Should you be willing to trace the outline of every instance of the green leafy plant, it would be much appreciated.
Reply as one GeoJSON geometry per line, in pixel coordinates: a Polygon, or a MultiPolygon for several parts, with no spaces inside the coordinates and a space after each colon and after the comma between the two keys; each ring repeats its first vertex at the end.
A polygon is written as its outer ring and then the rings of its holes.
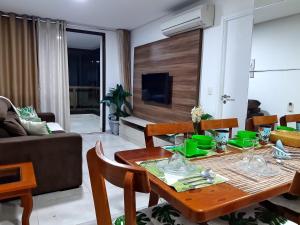
{"type": "Polygon", "coordinates": [[[202,120],[206,120],[213,119],[212,115],[205,113],[201,105],[197,106],[195,106],[191,111],[191,116],[194,128],[194,132],[195,134],[199,134],[200,132],[200,121],[202,120]]]}
{"type": "Polygon", "coordinates": [[[157,206],[153,208],[152,215],[153,219],[154,218],[161,223],[163,224],[161,225],[175,225],[176,218],[179,217],[180,217],[180,213],[175,209],[171,206],[167,204],[162,206],[157,206]]]}
{"type": "Polygon", "coordinates": [[[136,215],[137,219],[137,225],[146,225],[151,222],[150,221],[150,220],[145,213],[139,212],[138,211],[136,215]]]}
{"type": "Polygon", "coordinates": [[[103,103],[107,105],[108,107],[113,106],[114,109],[115,107],[115,111],[113,114],[116,118],[116,120],[119,120],[120,117],[124,117],[129,116],[129,114],[126,110],[126,107],[131,113],[132,111],[132,107],[130,103],[127,99],[128,97],[132,96],[131,93],[128,92],[124,90],[123,86],[119,84],[117,84],[116,88],[114,88],[110,89],[109,93],[106,95],[100,103],[103,103]]]}
{"type": "Polygon", "coordinates": [[[206,120],[213,119],[213,116],[209,114],[206,113],[201,116],[201,120],[206,120]]]}
{"type": "Polygon", "coordinates": [[[262,207],[257,207],[259,208],[255,208],[255,217],[260,221],[266,224],[273,225],[282,225],[286,223],[287,221],[287,219],[285,217],[281,216],[275,212],[274,212],[262,207]]]}
{"type": "Polygon", "coordinates": [[[231,213],[231,214],[220,217],[220,219],[227,221],[229,225],[257,225],[256,218],[249,216],[251,217],[246,217],[245,218],[246,214],[245,212],[238,212],[236,213],[231,213]]]}
{"type": "MultiPolygon", "coordinates": [[[[141,212],[137,211],[139,212],[136,212],[136,224],[139,225],[145,225],[150,224],[150,218],[148,218],[148,217],[145,213],[141,212]]],[[[118,217],[114,223],[114,225],[125,225],[125,216],[120,216],[122,217],[118,217]]]]}

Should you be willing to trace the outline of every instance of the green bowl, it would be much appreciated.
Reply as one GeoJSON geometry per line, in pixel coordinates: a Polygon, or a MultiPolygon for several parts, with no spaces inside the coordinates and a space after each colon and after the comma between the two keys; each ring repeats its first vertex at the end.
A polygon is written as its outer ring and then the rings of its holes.
{"type": "Polygon", "coordinates": [[[252,145],[246,142],[245,144],[243,141],[244,140],[236,139],[232,139],[228,141],[228,144],[230,144],[237,147],[241,148],[245,148],[252,147],[252,145]]]}
{"type": "Polygon", "coordinates": [[[285,126],[277,126],[277,128],[275,129],[279,130],[292,131],[296,131],[296,129],[291,127],[285,126]]]}
{"type": "Polygon", "coordinates": [[[192,138],[193,140],[197,141],[198,145],[211,145],[213,138],[209,136],[201,135],[193,135],[192,138]]]}
{"type": "Polygon", "coordinates": [[[189,153],[188,155],[188,153],[184,153],[183,155],[188,158],[203,156],[206,156],[207,155],[209,151],[208,150],[196,149],[193,153],[189,153]]]}
{"type": "Polygon", "coordinates": [[[213,143],[212,143],[208,145],[200,145],[196,146],[200,149],[207,150],[209,150],[213,148],[213,143]]]}
{"type": "Polygon", "coordinates": [[[208,154],[208,151],[206,150],[201,149],[197,149],[196,154],[199,156],[204,156],[208,154]]]}
{"type": "Polygon", "coordinates": [[[240,130],[239,132],[238,130],[236,137],[240,139],[244,139],[247,138],[252,139],[256,138],[256,134],[257,134],[256,132],[244,130],[240,130]]]}

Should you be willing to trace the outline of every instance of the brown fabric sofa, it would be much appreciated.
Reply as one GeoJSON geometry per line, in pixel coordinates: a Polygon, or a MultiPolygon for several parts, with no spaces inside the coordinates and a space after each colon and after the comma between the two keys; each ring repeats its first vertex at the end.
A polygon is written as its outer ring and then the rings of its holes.
{"type": "MultiPolygon", "coordinates": [[[[34,195],[44,193],[57,191],[79,187],[82,183],[82,138],[79,134],[71,133],[57,133],[43,136],[25,136],[0,138],[0,164],[7,164],[23,162],[32,162],[34,167],[38,187],[33,192],[34,195]]],[[[55,116],[51,113],[42,113],[38,115],[44,121],[51,122],[55,121],[55,116]]]]}

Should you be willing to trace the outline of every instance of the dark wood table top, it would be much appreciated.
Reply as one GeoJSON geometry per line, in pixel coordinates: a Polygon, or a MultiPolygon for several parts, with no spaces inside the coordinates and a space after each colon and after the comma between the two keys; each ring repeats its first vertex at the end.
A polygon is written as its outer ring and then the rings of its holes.
{"type": "Polygon", "coordinates": [[[9,196],[14,196],[15,193],[24,191],[25,192],[34,188],[37,186],[34,171],[32,164],[33,163],[18,163],[20,164],[0,165],[0,178],[8,175],[19,174],[19,179],[14,181],[1,184],[0,185],[0,199],[5,199],[11,197],[9,196]]]}
{"type": "MultiPolygon", "coordinates": [[[[254,194],[247,193],[227,183],[223,183],[203,188],[182,192],[177,192],[172,188],[151,174],[149,174],[150,181],[152,190],[153,190],[177,209],[187,218],[195,222],[205,222],[248,206],[252,204],[260,202],[284,193],[288,192],[290,184],[280,185],[270,189],[254,194]]],[[[158,147],[159,148],[145,149],[140,149],[116,152],[115,157],[116,161],[127,164],[137,166],[136,162],[141,161],[170,157],[173,154],[158,147]]],[[[231,154],[236,154],[241,152],[231,148],[231,154]]]]}

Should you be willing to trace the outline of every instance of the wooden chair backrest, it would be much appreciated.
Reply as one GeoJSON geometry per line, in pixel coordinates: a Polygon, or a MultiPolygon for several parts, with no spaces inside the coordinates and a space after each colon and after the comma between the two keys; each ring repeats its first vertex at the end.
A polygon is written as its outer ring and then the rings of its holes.
{"type": "Polygon", "coordinates": [[[280,125],[283,126],[287,126],[288,123],[293,122],[300,122],[300,114],[289,114],[291,115],[286,115],[280,118],[280,125]]]}
{"type": "Polygon", "coordinates": [[[245,130],[253,131],[257,131],[256,130],[253,124],[253,119],[252,118],[248,118],[246,121],[245,128],[245,130]]]}
{"type": "Polygon", "coordinates": [[[110,160],[104,156],[103,151],[102,144],[99,142],[97,142],[95,148],[88,151],[87,155],[87,159],[92,190],[97,221],[97,225],[111,225],[112,221],[109,206],[105,182],[105,180],[109,181],[112,184],[124,189],[125,220],[126,224],[136,225],[136,213],[135,196],[135,192],[150,193],[150,185],[147,172],[144,169],[130,166],[118,163],[110,160]]]}
{"type": "Polygon", "coordinates": [[[299,171],[296,171],[294,178],[289,190],[289,193],[300,197],[300,175],[299,171]]]}
{"type": "Polygon", "coordinates": [[[203,131],[219,129],[229,129],[229,136],[231,139],[232,135],[232,129],[238,127],[238,119],[236,118],[231,118],[227,119],[221,119],[205,120],[201,120],[200,125],[200,129],[203,131]]]}
{"type": "Polygon", "coordinates": [[[278,122],[278,120],[277,115],[273,115],[269,116],[254,116],[252,117],[253,125],[253,126],[256,131],[257,127],[264,125],[270,125],[272,126],[272,130],[274,130],[276,122],[277,124],[278,122]]]}
{"type": "Polygon", "coordinates": [[[153,136],[157,136],[171,134],[189,133],[193,133],[194,131],[193,123],[191,122],[179,122],[177,123],[164,123],[150,124],[146,125],[144,132],[146,147],[147,148],[153,148],[154,146],[153,136]]]}

